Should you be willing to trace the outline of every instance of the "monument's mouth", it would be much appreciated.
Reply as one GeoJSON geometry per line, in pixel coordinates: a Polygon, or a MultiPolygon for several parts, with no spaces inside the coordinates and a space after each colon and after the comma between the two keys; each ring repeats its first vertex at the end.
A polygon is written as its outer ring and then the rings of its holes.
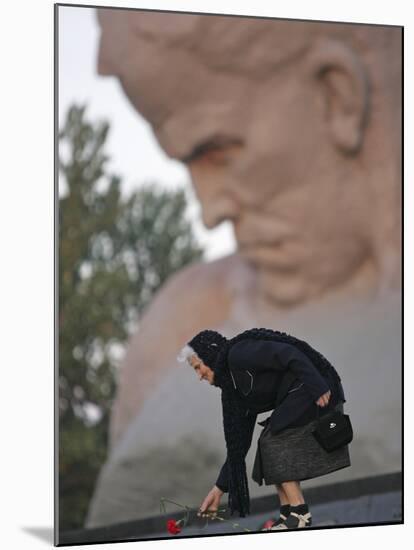
{"type": "Polygon", "coordinates": [[[239,249],[241,256],[256,265],[281,271],[291,271],[297,269],[298,263],[301,257],[301,247],[296,245],[292,240],[286,239],[274,242],[271,244],[249,245],[241,246],[239,249]]]}

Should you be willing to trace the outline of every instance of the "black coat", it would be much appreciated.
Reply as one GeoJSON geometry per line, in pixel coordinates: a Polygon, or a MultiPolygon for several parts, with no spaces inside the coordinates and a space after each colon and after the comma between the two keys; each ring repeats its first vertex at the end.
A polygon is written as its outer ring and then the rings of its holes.
{"type": "MultiPolygon", "coordinates": [[[[316,400],[331,389],[330,406],[335,406],[339,401],[346,402],[341,382],[336,381],[331,370],[322,375],[308,357],[296,347],[287,343],[268,340],[246,339],[235,343],[228,353],[228,364],[234,385],[247,405],[247,414],[257,416],[257,414],[273,410],[272,414],[265,420],[270,423],[270,431],[274,434],[287,427],[302,426],[315,419],[318,407],[316,400]]],[[[221,469],[216,485],[224,491],[228,492],[227,469],[227,459],[221,469]]],[[[329,412],[328,407],[319,408],[320,417],[329,412]]],[[[253,434],[252,430],[249,443],[250,447],[253,434]]],[[[250,422],[254,430],[255,422],[250,422]]]]}

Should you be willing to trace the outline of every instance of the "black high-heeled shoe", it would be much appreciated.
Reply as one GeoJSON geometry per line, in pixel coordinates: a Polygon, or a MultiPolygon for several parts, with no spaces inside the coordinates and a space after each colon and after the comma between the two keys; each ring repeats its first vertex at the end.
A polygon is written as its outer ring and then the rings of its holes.
{"type": "Polygon", "coordinates": [[[312,514],[308,511],[304,511],[301,513],[292,510],[287,518],[287,519],[281,522],[277,525],[272,526],[269,530],[276,530],[293,529],[310,527],[312,524],[312,514]]]}

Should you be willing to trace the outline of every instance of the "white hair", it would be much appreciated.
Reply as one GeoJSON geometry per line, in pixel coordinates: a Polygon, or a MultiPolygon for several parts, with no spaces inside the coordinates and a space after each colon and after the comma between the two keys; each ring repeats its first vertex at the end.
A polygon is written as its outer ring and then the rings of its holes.
{"type": "Polygon", "coordinates": [[[177,355],[177,359],[179,362],[183,362],[187,361],[190,365],[190,357],[194,355],[198,358],[197,354],[193,348],[187,344],[181,350],[178,356],[177,355]]]}

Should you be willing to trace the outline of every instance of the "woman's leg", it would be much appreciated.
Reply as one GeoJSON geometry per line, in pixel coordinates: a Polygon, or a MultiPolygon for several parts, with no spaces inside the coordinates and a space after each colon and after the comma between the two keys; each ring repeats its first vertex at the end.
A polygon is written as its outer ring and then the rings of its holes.
{"type": "Polygon", "coordinates": [[[288,498],[281,484],[275,484],[278,494],[280,502],[280,509],[279,511],[280,517],[276,519],[270,519],[262,526],[262,530],[268,530],[274,527],[279,525],[285,521],[289,515],[290,511],[290,506],[288,498]]]}
{"type": "Polygon", "coordinates": [[[279,491],[279,485],[276,486],[282,503],[282,497],[285,503],[287,498],[288,505],[283,505],[284,507],[289,508],[289,514],[284,521],[279,522],[270,528],[272,530],[278,530],[294,528],[300,528],[307,527],[312,525],[312,516],[309,510],[308,504],[306,504],[300,486],[300,482],[296,481],[290,481],[286,482],[281,482],[279,491]]]}
{"type": "Polygon", "coordinates": [[[287,501],[291,506],[295,506],[306,503],[305,502],[300,486],[300,482],[294,481],[289,481],[281,483],[281,487],[287,497],[287,501]]]}
{"type": "Polygon", "coordinates": [[[280,484],[275,484],[281,505],[285,505],[289,504],[289,500],[287,495],[282,485],[280,484]]]}

